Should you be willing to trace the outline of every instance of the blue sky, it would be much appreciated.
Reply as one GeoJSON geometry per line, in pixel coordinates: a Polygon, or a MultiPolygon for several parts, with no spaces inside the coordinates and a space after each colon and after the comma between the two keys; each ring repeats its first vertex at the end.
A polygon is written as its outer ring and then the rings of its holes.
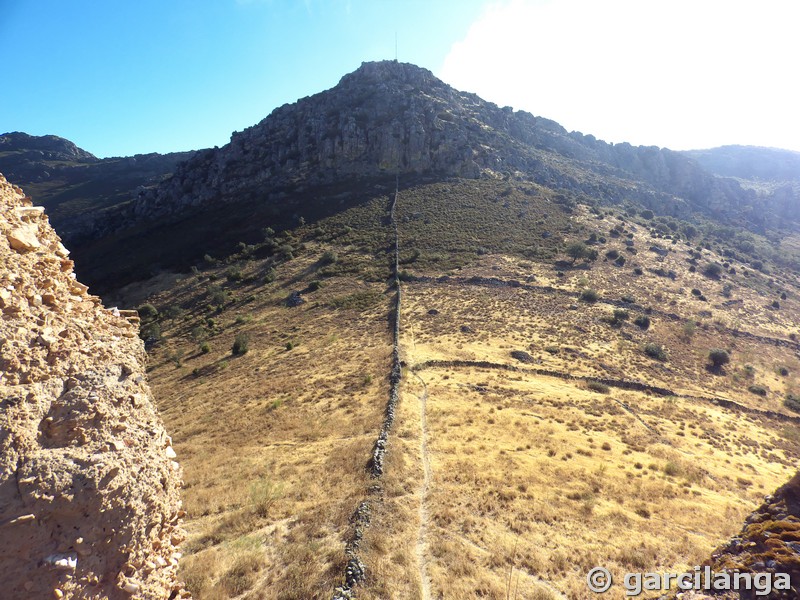
{"type": "Polygon", "coordinates": [[[399,59],[426,67],[452,85],[500,104],[521,108],[609,141],[686,148],[738,143],[800,149],[795,61],[800,54],[795,28],[799,15],[795,0],[500,0],[102,0],[0,0],[0,53],[5,91],[0,95],[0,130],[62,135],[100,157],[193,149],[226,144],[232,132],[257,123],[276,107],[331,87],[363,61],[394,58],[396,32],[399,59]]]}

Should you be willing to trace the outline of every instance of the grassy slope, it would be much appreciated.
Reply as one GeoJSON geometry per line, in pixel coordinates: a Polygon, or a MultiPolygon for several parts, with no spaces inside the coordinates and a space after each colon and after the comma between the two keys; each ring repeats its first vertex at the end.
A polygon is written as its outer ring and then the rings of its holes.
{"type": "MultiPolygon", "coordinates": [[[[505,598],[509,579],[525,598],[585,597],[585,569],[601,563],[617,574],[633,569],[672,571],[697,562],[734,531],[762,496],[788,479],[799,456],[795,427],[770,416],[747,414],[703,401],[611,388],[607,394],[590,391],[585,382],[479,367],[424,368],[418,374],[426,384],[427,457],[431,470],[428,493],[423,496],[422,383],[406,368],[402,400],[391,438],[382,496],[374,500],[372,521],[361,547],[370,576],[359,597],[421,598],[420,573],[425,572],[433,596],[505,598]]],[[[364,470],[385,408],[390,350],[386,197],[378,198],[298,231],[307,248],[276,269],[276,281],[265,284],[266,261],[244,260],[189,276],[151,300],[160,308],[179,305],[185,312],[162,322],[166,341],[153,352],[151,379],[186,472],[190,536],[182,569],[198,597],[325,598],[341,578],[348,518],[371,484],[364,470]],[[221,284],[231,296],[221,314],[209,307],[208,286],[223,283],[225,270],[238,265],[247,281],[221,284]],[[288,308],[281,303],[291,289],[302,289],[315,279],[323,283],[300,307],[288,308]],[[250,352],[234,359],[229,351],[236,333],[250,334],[250,352]],[[326,250],[339,254],[332,266],[318,263],[326,250]],[[211,352],[198,352],[205,340],[211,352]]],[[[455,181],[403,190],[398,204],[403,269],[420,275],[511,279],[556,290],[476,286],[461,281],[403,284],[402,351],[407,368],[428,360],[480,360],[526,367],[509,356],[512,349],[529,352],[536,368],[594,377],[635,380],[691,395],[724,397],[752,410],[791,414],[782,404],[785,393],[797,390],[797,352],[762,339],[736,336],[737,330],[790,342],[797,308],[797,279],[769,262],[769,241],[756,239],[766,274],[752,268],[752,255],[735,260],[720,255],[733,245],[710,235],[696,266],[731,261],[719,280],[690,271],[689,245],[652,233],[653,220],[572,206],[572,200],[532,186],[489,181],[455,181]],[[554,267],[566,241],[587,239],[592,232],[607,237],[594,264],[554,267]],[[706,369],[709,348],[730,348],[732,360],[720,374],[706,369]],[[621,296],[633,296],[629,320],[613,327],[608,317],[621,296]],[[647,342],[664,346],[668,360],[656,361],[642,351],[647,342]],[[575,298],[583,288],[597,289],[601,300],[591,305],[575,298]],[[612,248],[629,258],[622,268],[602,256],[612,248]],[[651,326],[645,331],[630,322],[650,308],[651,326]],[[655,243],[671,250],[664,258],[648,249],[655,243]],[[754,384],[766,389],[766,397],[747,391],[754,384]],[[625,251],[624,239],[632,240],[636,254],[625,251]],[[653,273],[675,271],[675,280],[653,273]],[[620,224],[620,237],[607,233],[620,224]]]]}

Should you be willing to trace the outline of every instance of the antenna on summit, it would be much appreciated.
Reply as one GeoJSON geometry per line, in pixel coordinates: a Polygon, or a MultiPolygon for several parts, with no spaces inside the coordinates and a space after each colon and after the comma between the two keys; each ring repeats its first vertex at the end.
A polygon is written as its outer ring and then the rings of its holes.
{"type": "Polygon", "coordinates": [[[398,60],[398,54],[397,49],[398,45],[397,40],[397,32],[395,32],[395,62],[399,61],[398,60]]]}

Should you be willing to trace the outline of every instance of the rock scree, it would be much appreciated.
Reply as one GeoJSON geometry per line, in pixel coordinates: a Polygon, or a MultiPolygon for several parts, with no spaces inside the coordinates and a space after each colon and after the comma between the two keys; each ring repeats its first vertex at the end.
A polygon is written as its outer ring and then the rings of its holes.
{"type": "Polygon", "coordinates": [[[181,472],[169,437],[156,410],[144,375],[146,359],[135,312],[106,309],[75,277],[71,259],[43,212],[0,174],[0,596],[5,598],[158,599],[190,597],[177,578],[182,513],[180,500],[181,472]]]}

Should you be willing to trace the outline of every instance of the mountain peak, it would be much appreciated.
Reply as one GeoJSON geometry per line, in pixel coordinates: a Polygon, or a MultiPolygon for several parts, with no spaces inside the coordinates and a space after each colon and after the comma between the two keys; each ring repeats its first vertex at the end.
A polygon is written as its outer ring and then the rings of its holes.
{"type": "Polygon", "coordinates": [[[18,152],[37,153],[40,159],[81,162],[94,162],[98,160],[94,155],[80,148],[71,141],[54,135],[35,136],[22,132],[11,132],[0,135],[0,152],[18,152]]]}
{"type": "Polygon", "coordinates": [[[393,60],[363,62],[359,68],[343,77],[340,81],[340,85],[352,83],[385,83],[391,81],[409,84],[442,84],[441,80],[435,77],[431,71],[413,64],[400,62],[393,60]]]}

